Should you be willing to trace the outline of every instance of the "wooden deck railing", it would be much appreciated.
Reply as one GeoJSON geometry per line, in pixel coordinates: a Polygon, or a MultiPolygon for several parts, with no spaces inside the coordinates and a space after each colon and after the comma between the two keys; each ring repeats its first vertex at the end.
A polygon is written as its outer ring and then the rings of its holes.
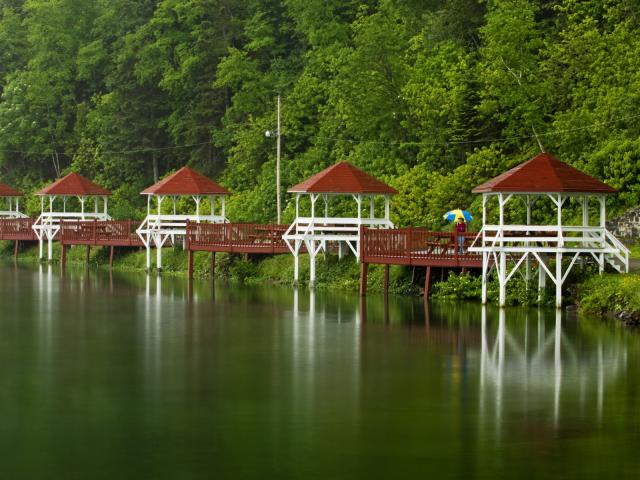
{"type": "Polygon", "coordinates": [[[464,234],[465,240],[462,253],[460,253],[456,240],[457,234],[446,232],[435,232],[419,228],[383,229],[371,229],[363,228],[361,232],[361,260],[365,263],[376,263],[412,265],[473,266],[481,262],[481,255],[469,252],[468,248],[477,234],[476,232],[468,232],[464,234]]]}
{"type": "Polygon", "coordinates": [[[289,251],[282,237],[289,225],[263,224],[202,223],[188,222],[186,229],[187,249],[192,250],[243,253],[285,253],[289,251]]]}
{"type": "Polygon", "coordinates": [[[87,221],[77,220],[68,221],[60,221],[60,229],[58,237],[62,244],[69,245],[88,245],[111,246],[143,246],[142,242],[135,231],[139,223],[131,220],[111,220],[105,221],[91,220],[87,221]]]}
{"type": "Polygon", "coordinates": [[[33,241],[38,240],[32,227],[35,219],[29,218],[11,218],[9,219],[0,219],[0,240],[23,241],[33,241]]]}

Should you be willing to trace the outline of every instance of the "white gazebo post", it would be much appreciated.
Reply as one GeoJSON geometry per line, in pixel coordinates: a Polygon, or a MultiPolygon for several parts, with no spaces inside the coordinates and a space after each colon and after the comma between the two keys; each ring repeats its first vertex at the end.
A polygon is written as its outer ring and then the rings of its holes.
{"type": "Polygon", "coordinates": [[[296,195],[296,218],[284,235],[283,238],[294,257],[294,280],[297,284],[299,277],[299,257],[302,245],[305,245],[310,259],[310,274],[309,285],[313,287],[316,277],[316,257],[321,250],[328,254],[329,245],[333,243],[338,245],[340,257],[344,246],[348,247],[359,260],[360,253],[360,228],[365,226],[379,228],[393,228],[390,218],[389,196],[397,193],[394,189],[346,162],[340,162],[326,169],[288,190],[296,195]],[[343,217],[329,216],[329,197],[339,195],[354,198],[357,209],[357,217],[343,217]],[[384,218],[375,218],[375,195],[385,196],[385,209],[384,218]],[[308,195],[311,205],[309,218],[300,213],[300,195],[308,195]],[[325,201],[324,217],[316,217],[315,203],[321,194],[325,201]],[[370,211],[368,217],[362,218],[362,195],[370,196],[370,211]]]}
{"type": "Polygon", "coordinates": [[[611,187],[558,160],[545,152],[497,177],[477,187],[472,191],[483,194],[483,227],[471,246],[469,251],[482,253],[482,301],[486,303],[486,285],[492,259],[499,282],[499,305],[506,306],[506,285],[524,262],[526,270],[524,277],[528,281],[530,277],[529,257],[533,256],[537,260],[540,295],[545,286],[546,275],[555,283],[556,307],[562,306],[562,286],[573,266],[581,255],[583,260],[596,259],[602,271],[606,262],[619,271],[628,271],[629,250],[606,229],[605,194],[616,192],[611,187]],[[537,197],[542,194],[549,198],[556,207],[557,218],[553,225],[531,225],[531,196],[537,197]],[[526,225],[508,224],[505,220],[504,209],[510,198],[515,195],[525,196],[526,225]],[[565,226],[563,222],[562,207],[569,197],[576,197],[582,200],[583,217],[581,226],[565,226]],[[590,226],[588,215],[588,195],[597,194],[600,204],[600,220],[598,228],[590,226]],[[499,220],[497,225],[487,224],[486,203],[489,195],[497,195],[499,204],[499,220]],[[551,272],[546,262],[547,256],[555,254],[555,274],[551,272]],[[570,260],[563,270],[563,258],[567,254],[570,260]],[[513,266],[508,265],[507,257],[513,258],[513,266]]]}
{"type": "Polygon", "coordinates": [[[43,246],[45,239],[47,243],[47,259],[52,261],[53,253],[53,242],[60,230],[60,222],[64,220],[78,220],[83,221],[88,219],[101,221],[112,220],[107,211],[107,198],[111,193],[83,176],[72,172],[36,193],[41,197],[41,213],[32,226],[39,243],[39,258],[43,259],[43,246]],[[68,211],[67,200],[70,196],[77,198],[80,204],[80,211],[68,211]],[[84,206],[86,199],[91,197],[95,199],[95,212],[85,212],[84,206]],[[104,208],[103,212],[98,212],[98,198],[103,198],[104,208]],[[56,210],[55,203],[58,198],[62,198],[62,210],[56,210]],[[48,210],[44,207],[48,202],[48,210]],[[45,198],[49,201],[45,203],[45,198]]]}
{"type": "Polygon", "coordinates": [[[146,249],[146,268],[149,273],[151,269],[151,250],[155,245],[156,251],[156,267],[159,272],[162,268],[162,248],[170,238],[173,244],[176,237],[184,237],[186,233],[186,226],[188,221],[216,223],[228,223],[225,214],[225,198],[230,192],[212,180],[195,171],[188,167],[183,167],[174,173],[141,192],[141,194],[147,196],[147,216],[136,230],[146,249]],[[187,197],[193,200],[196,212],[184,214],[177,212],[177,200],[181,197],[187,197]],[[200,208],[203,196],[209,198],[210,204],[210,215],[201,214],[200,208]],[[171,213],[167,214],[162,212],[162,203],[165,197],[170,197],[172,201],[171,213]],[[221,215],[215,215],[215,201],[219,197],[221,202],[221,215]],[[156,199],[157,213],[152,215],[152,198],[156,199]]]}

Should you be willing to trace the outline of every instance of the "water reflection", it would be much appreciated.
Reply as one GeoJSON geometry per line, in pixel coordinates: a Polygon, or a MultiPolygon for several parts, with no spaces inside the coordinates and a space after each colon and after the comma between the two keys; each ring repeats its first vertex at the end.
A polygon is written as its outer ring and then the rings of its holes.
{"type": "MultiPolygon", "coordinates": [[[[598,338],[595,345],[589,345],[583,337],[569,337],[563,329],[563,319],[560,312],[537,311],[536,320],[530,321],[528,313],[521,319],[509,323],[507,310],[499,310],[497,321],[487,319],[487,309],[483,308],[481,314],[480,391],[480,406],[481,418],[485,413],[486,397],[494,399],[494,415],[497,435],[503,422],[505,400],[520,399],[521,403],[510,403],[511,409],[526,412],[547,407],[551,414],[553,425],[558,428],[562,414],[574,416],[576,411],[563,412],[563,402],[573,408],[577,400],[580,412],[591,417],[589,405],[594,406],[597,420],[602,420],[604,400],[608,385],[614,384],[621,374],[626,373],[627,350],[624,343],[598,338]],[[553,329],[548,329],[548,317],[553,317],[553,329]]],[[[579,328],[575,321],[571,328],[579,328]]],[[[570,322],[564,318],[565,324],[570,322]]]]}
{"type": "MultiPolygon", "coordinates": [[[[212,470],[224,477],[304,478],[309,471],[319,478],[369,478],[380,476],[432,474],[437,477],[489,478],[479,472],[525,459],[519,472],[529,477],[531,451],[537,462],[550,462],[549,450],[561,452],[557,465],[563,466],[573,451],[575,474],[587,455],[570,450],[564,439],[604,448],[625,439],[629,445],[638,445],[637,401],[640,342],[635,334],[603,323],[545,310],[481,308],[472,304],[430,303],[391,296],[360,299],[344,293],[270,288],[254,288],[173,278],[67,269],[62,276],[46,265],[32,270],[0,270],[0,298],[6,314],[0,317],[0,378],[10,393],[0,399],[7,423],[4,446],[37,445],[38,451],[55,453],[32,464],[51,467],[53,457],[70,460],[87,459],[83,471],[94,471],[97,460],[87,450],[96,443],[109,457],[109,466],[125,461],[146,466],[137,478],[206,477],[212,470]],[[25,418],[34,425],[28,432],[23,428],[25,418]]],[[[631,465],[637,454],[630,452],[625,465],[631,465]]],[[[105,468],[111,477],[118,475],[117,468],[105,468]]],[[[41,478],[37,475],[7,478],[41,478]]]]}

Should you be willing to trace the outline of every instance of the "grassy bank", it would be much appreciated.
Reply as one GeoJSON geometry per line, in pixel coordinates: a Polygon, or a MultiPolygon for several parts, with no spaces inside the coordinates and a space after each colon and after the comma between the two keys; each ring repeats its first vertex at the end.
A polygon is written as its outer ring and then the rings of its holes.
{"type": "Polygon", "coordinates": [[[582,312],[602,315],[613,315],[629,324],[640,324],[640,274],[608,274],[600,276],[596,275],[589,278],[579,285],[577,295],[578,303],[582,312]]]}

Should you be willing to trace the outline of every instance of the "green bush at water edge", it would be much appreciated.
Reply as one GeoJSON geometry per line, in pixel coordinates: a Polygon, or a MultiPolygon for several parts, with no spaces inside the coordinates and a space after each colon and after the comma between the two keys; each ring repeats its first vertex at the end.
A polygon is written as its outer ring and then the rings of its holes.
{"type": "Polygon", "coordinates": [[[625,316],[640,319],[640,274],[608,274],[600,276],[593,276],[580,285],[578,289],[578,299],[581,311],[598,314],[612,313],[617,316],[625,316]]]}

